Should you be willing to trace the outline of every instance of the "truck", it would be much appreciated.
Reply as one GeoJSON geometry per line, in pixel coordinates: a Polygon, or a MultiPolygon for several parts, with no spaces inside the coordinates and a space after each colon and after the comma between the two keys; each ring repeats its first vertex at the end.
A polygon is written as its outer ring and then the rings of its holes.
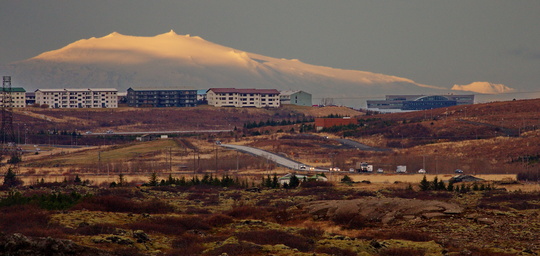
{"type": "Polygon", "coordinates": [[[373,172],[373,165],[371,165],[366,162],[357,162],[356,164],[356,168],[357,172],[373,172]]]}
{"type": "Polygon", "coordinates": [[[398,165],[396,168],[396,173],[404,173],[408,172],[406,170],[406,166],[404,165],[398,165]]]}

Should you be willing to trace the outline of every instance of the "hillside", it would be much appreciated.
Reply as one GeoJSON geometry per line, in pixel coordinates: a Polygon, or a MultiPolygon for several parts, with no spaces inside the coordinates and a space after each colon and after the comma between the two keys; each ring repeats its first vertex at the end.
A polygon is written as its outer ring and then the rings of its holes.
{"type": "MultiPolygon", "coordinates": [[[[327,116],[331,114],[346,116],[354,116],[363,115],[363,113],[346,107],[307,107],[287,105],[277,109],[231,108],[217,108],[210,106],[202,106],[191,108],[129,108],[107,109],[46,109],[36,108],[14,109],[14,130],[21,143],[25,138],[28,144],[49,144],[51,138],[61,144],[72,144],[72,133],[84,135],[88,131],[95,133],[110,130],[117,132],[173,131],[184,130],[225,130],[242,129],[247,122],[265,122],[269,120],[279,121],[284,120],[297,122],[320,116],[327,116]]],[[[86,137],[78,136],[79,144],[95,144],[91,141],[85,141],[86,137]]]]}
{"type": "MultiPolygon", "coordinates": [[[[86,130],[95,133],[111,130],[116,133],[157,131],[222,129],[233,131],[226,134],[199,134],[188,142],[196,147],[207,147],[205,159],[212,159],[212,141],[217,140],[244,144],[284,154],[298,161],[322,167],[338,166],[344,170],[355,167],[356,162],[366,161],[391,172],[396,165],[407,165],[413,172],[423,167],[432,173],[450,173],[459,168],[474,173],[517,173],[538,168],[540,145],[538,130],[540,119],[537,112],[540,100],[525,100],[472,105],[416,112],[372,115],[341,107],[310,107],[288,106],[278,109],[245,109],[204,107],[190,108],[135,109],[129,108],[88,110],[32,109],[17,110],[15,117],[16,123],[23,122],[26,126],[15,125],[15,129],[21,140],[31,144],[94,145],[109,145],[131,143],[135,140],[135,136],[120,135],[100,136],[85,136],[86,130]],[[358,127],[335,127],[317,134],[313,129],[312,117],[331,115],[356,116],[360,123],[358,127]],[[344,137],[387,151],[358,151],[332,139],[344,137]],[[326,135],[330,140],[323,139],[326,135]]],[[[167,145],[151,154],[160,155],[160,161],[165,159],[167,145]]],[[[33,163],[32,166],[50,167],[50,163],[33,163]]],[[[178,164],[194,167],[192,163],[185,159],[178,164]]],[[[255,163],[246,164],[245,168],[261,168],[255,163]]],[[[230,168],[234,168],[234,157],[230,156],[230,168]]],[[[212,161],[208,160],[207,167],[212,168],[212,161]]],[[[67,164],[71,161],[61,160],[67,164]]]]}

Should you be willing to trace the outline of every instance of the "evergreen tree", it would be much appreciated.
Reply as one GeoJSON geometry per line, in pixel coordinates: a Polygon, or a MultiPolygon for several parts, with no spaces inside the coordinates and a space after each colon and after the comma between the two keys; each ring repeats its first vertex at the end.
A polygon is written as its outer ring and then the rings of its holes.
{"type": "Polygon", "coordinates": [[[268,175],[266,180],[265,181],[265,187],[272,188],[272,180],[270,176],[271,175],[268,175]]]}
{"type": "Polygon", "coordinates": [[[299,186],[300,184],[300,180],[298,178],[295,174],[293,174],[290,179],[289,184],[289,188],[295,188],[299,186]]]}
{"type": "Polygon", "coordinates": [[[74,180],[74,183],[77,184],[83,183],[82,182],[82,181],[78,175],[79,174],[77,174],[74,180]]]}
{"type": "Polygon", "coordinates": [[[486,190],[486,187],[484,183],[482,183],[481,185],[480,183],[480,188],[478,188],[482,191],[486,190]]]}
{"type": "Polygon", "coordinates": [[[13,168],[8,168],[8,170],[4,176],[4,181],[3,185],[9,187],[14,187],[16,186],[23,185],[23,181],[18,178],[16,174],[12,169],[13,168]]]}
{"type": "Polygon", "coordinates": [[[430,189],[430,184],[427,180],[426,176],[424,174],[424,176],[419,185],[419,186],[421,190],[422,191],[426,191],[430,189]]]}
{"type": "Polygon", "coordinates": [[[157,174],[155,171],[150,175],[149,182],[148,184],[151,186],[157,186],[158,184],[158,179],[157,174]]]}
{"type": "Polygon", "coordinates": [[[448,184],[447,189],[449,191],[454,191],[454,187],[453,183],[454,184],[453,180],[450,180],[448,184]]]}
{"type": "Polygon", "coordinates": [[[277,175],[275,172],[274,175],[272,179],[272,188],[279,188],[279,184],[278,180],[277,175]]]}
{"type": "Polygon", "coordinates": [[[438,178],[439,177],[435,176],[433,181],[431,185],[431,189],[434,190],[438,190],[438,184],[439,186],[438,178]]]}
{"type": "Polygon", "coordinates": [[[441,179],[438,184],[438,190],[446,190],[446,188],[445,184],[441,179]]]}
{"type": "Polygon", "coordinates": [[[347,175],[345,175],[341,180],[342,183],[352,183],[352,179],[347,175]]]}
{"type": "Polygon", "coordinates": [[[119,174],[118,181],[117,185],[119,186],[123,186],[126,185],[126,182],[123,174],[119,174]]]}

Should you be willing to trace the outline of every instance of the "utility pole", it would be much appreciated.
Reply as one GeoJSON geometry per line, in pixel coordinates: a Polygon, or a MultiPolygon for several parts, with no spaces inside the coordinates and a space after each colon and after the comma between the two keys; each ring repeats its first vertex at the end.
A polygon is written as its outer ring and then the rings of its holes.
{"type": "Polygon", "coordinates": [[[218,170],[218,146],[217,148],[218,143],[216,140],[215,147],[215,171],[217,174],[218,170]]]}
{"type": "Polygon", "coordinates": [[[13,126],[13,100],[11,84],[11,76],[3,76],[2,91],[1,113],[2,119],[0,130],[1,141],[2,145],[2,150],[1,154],[6,155],[17,156],[18,154],[13,126]]]}
{"type": "Polygon", "coordinates": [[[169,170],[171,174],[172,172],[172,147],[169,147],[169,170]]]}

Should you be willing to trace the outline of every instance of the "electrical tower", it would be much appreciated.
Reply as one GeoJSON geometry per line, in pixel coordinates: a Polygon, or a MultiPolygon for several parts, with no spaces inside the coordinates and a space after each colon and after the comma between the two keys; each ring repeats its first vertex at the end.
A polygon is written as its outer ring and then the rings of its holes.
{"type": "Polygon", "coordinates": [[[13,125],[13,114],[12,110],[13,106],[13,100],[11,84],[11,76],[3,76],[2,92],[1,109],[2,121],[0,129],[1,149],[1,156],[14,156],[18,155],[18,151],[16,147],[16,140],[13,125]]]}

